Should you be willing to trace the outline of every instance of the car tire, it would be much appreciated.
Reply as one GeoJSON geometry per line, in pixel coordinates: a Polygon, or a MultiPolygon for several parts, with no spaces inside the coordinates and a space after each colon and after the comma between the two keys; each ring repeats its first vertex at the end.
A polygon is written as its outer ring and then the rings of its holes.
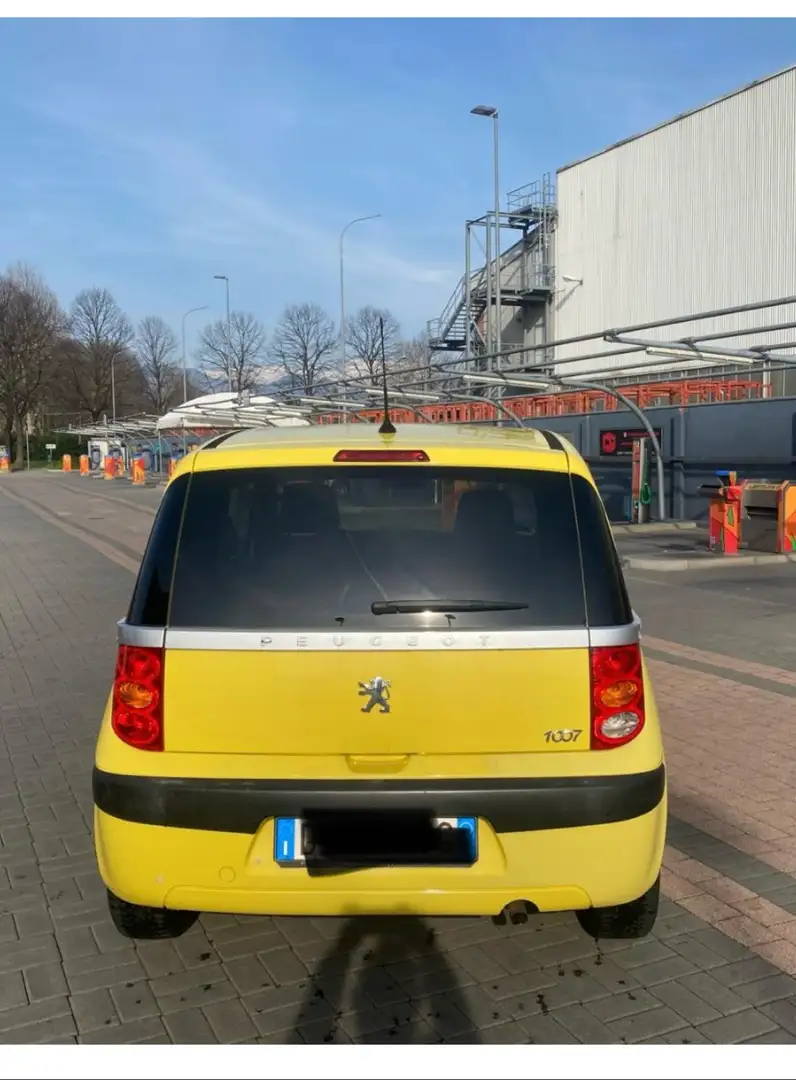
{"type": "Polygon", "coordinates": [[[596,940],[605,939],[640,939],[645,937],[652,931],[657,918],[660,894],[660,876],[650,889],[637,899],[623,904],[601,908],[591,908],[575,912],[583,930],[596,940]]]}
{"type": "Polygon", "coordinates": [[[160,940],[180,937],[194,925],[198,918],[198,913],[190,911],[174,910],[137,905],[124,901],[108,890],[108,904],[111,918],[118,931],[126,937],[137,940],[160,940]]]}

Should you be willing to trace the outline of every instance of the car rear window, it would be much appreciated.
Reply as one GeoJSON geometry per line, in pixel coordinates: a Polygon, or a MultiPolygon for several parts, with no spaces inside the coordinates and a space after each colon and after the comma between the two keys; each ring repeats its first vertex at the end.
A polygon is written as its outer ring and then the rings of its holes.
{"type": "Polygon", "coordinates": [[[176,628],[248,630],[351,631],[522,629],[627,623],[631,617],[611,535],[600,500],[586,481],[560,472],[403,466],[335,466],[326,468],[225,470],[193,473],[186,497],[171,585],[168,624],[176,628]],[[383,610],[393,602],[430,606],[412,611],[383,610]]]}

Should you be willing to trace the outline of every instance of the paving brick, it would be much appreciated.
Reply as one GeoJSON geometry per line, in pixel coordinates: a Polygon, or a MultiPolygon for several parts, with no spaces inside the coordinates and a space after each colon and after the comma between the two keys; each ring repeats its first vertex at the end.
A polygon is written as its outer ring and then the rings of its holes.
{"type": "Polygon", "coordinates": [[[24,1006],[29,1002],[22,973],[18,971],[12,971],[0,976],[0,1011],[24,1006]]]}
{"type": "Polygon", "coordinates": [[[747,1003],[735,993],[722,985],[710,974],[700,972],[685,977],[680,980],[682,985],[712,1006],[721,1014],[729,1014],[741,1011],[747,1007],[747,1003]]]}
{"type": "Polygon", "coordinates": [[[666,1006],[662,1005],[642,1012],[620,1018],[609,1023],[610,1028],[621,1042],[634,1043],[672,1033],[687,1026],[682,1016],[666,1006]]]}
{"type": "Polygon", "coordinates": [[[748,1009],[742,1012],[737,1012],[730,1016],[726,1016],[698,1027],[698,1030],[714,1043],[727,1044],[741,1043],[766,1033],[775,1029],[777,1025],[767,1016],[755,1009],[748,1009]]]}
{"type": "Polygon", "coordinates": [[[577,1044],[578,1040],[553,1014],[544,1012],[528,1018],[518,1018],[516,1022],[526,1037],[524,1042],[542,1045],[558,1045],[577,1044]]]}
{"type": "Polygon", "coordinates": [[[240,995],[245,995],[272,985],[271,979],[257,956],[241,957],[225,962],[222,967],[240,995]]]}
{"type": "Polygon", "coordinates": [[[616,1037],[612,1030],[603,1022],[579,1005],[573,1004],[556,1009],[554,1016],[555,1020],[579,1042],[593,1045],[600,1044],[611,1044],[616,1042],[616,1037]]]}
{"type": "Polygon", "coordinates": [[[62,1016],[71,1015],[69,1003],[66,997],[61,997],[3,1010],[0,1014],[0,1044],[5,1040],[5,1034],[18,1028],[29,1027],[62,1016]]]}
{"type": "Polygon", "coordinates": [[[120,1023],[111,995],[107,989],[101,989],[71,995],[69,1000],[71,1009],[80,1032],[88,1032],[120,1023]]]}
{"type": "Polygon", "coordinates": [[[26,968],[23,972],[30,1002],[63,996],[68,993],[68,989],[62,966],[58,961],[26,968]]]}
{"type": "Polygon", "coordinates": [[[163,1016],[192,1007],[205,1008],[211,1004],[236,998],[238,994],[232,983],[225,979],[219,981],[202,983],[174,994],[159,996],[157,1000],[160,1011],[163,1016]]]}
{"type": "Polygon", "coordinates": [[[20,1045],[74,1042],[74,1036],[76,1032],[75,1022],[72,1016],[68,1014],[64,1014],[21,1027],[0,1033],[0,1043],[8,1045],[20,1045]]]}
{"type": "Polygon", "coordinates": [[[34,907],[14,913],[13,917],[19,939],[24,940],[40,935],[53,933],[53,923],[47,908],[43,907],[34,907]]]}
{"type": "Polygon", "coordinates": [[[289,948],[278,948],[261,954],[260,958],[265,968],[272,979],[279,986],[289,985],[307,979],[308,975],[307,968],[289,948]]]}
{"type": "MultiPolygon", "coordinates": [[[[745,983],[764,978],[777,972],[776,967],[761,957],[753,955],[747,958],[715,968],[711,972],[712,977],[724,985],[734,989],[745,983]]],[[[796,982],[792,980],[794,987],[794,993],[796,993],[796,982]]]]}
{"type": "Polygon", "coordinates": [[[201,970],[193,969],[189,971],[182,970],[150,980],[150,986],[154,995],[158,999],[181,994],[193,989],[212,984],[227,981],[225,972],[220,964],[204,966],[201,970]]]}
{"type": "Polygon", "coordinates": [[[689,1024],[694,1027],[720,1017],[720,1012],[680,983],[675,981],[664,983],[654,988],[653,995],[663,1003],[671,1008],[689,1024]]]}
{"type": "Polygon", "coordinates": [[[735,991],[739,996],[753,1005],[759,1006],[783,999],[796,999],[796,981],[790,976],[778,972],[765,978],[742,984],[735,987],[735,991]]]}
{"type": "Polygon", "coordinates": [[[239,1001],[229,1000],[204,1007],[203,1011],[220,1043],[235,1043],[257,1036],[257,1030],[249,1015],[239,1001]]]}
{"type": "MultiPolygon", "coordinates": [[[[478,1026],[468,1013],[464,1000],[457,995],[454,1000],[443,994],[429,996],[425,1001],[415,1003],[417,1011],[424,1021],[430,1025],[444,1041],[464,1034],[469,1031],[476,1031],[478,1026]]],[[[405,1007],[404,1003],[395,1003],[391,1007],[398,1009],[405,1007]]]]}
{"type": "Polygon", "coordinates": [[[796,1036],[796,998],[775,1001],[760,1006],[760,1012],[791,1034],[796,1036]]]}
{"type": "Polygon", "coordinates": [[[110,994],[117,1012],[123,1024],[152,1016],[160,1015],[160,1007],[145,980],[136,982],[111,987],[110,994]]]}
{"type": "Polygon", "coordinates": [[[639,988],[587,1003],[585,1007],[593,1015],[607,1024],[634,1014],[658,1007],[660,1003],[657,998],[645,989],[639,988]]]}
{"type": "Polygon", "coordinates": [[[99,1030],[87,1032],[79,1036],[79,1043],[84,1044],[132,1044],[149,1042],[154,1038],[161,1038],[165,1033],[162,1019],[153,1017],[144,1019],[128,1024],[121,1024],[106,1026],[99,1030]]]}

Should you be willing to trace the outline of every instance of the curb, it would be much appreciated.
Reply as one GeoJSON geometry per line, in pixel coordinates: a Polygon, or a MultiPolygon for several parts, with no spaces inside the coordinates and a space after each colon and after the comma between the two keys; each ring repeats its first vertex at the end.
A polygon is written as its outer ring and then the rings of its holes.
{"type": "Polygon", "coordinates": [[[690,531],[698,528],[700,524],[695,521],[684,521],[682,522],[655,522],[641,525],[637,524],[622,523],[611,525],[613,534],[637,536],[653,535],[673,532],[690,531]]]}
{"type": "Polygon", "coordinates": [[[783,565],[796,562],[796,555],[760,554],[756,555],[718,556],[707,555],[693,558],[638,558],[631,556],[619,557],[624,569],[638,569],[661,572],[678,572],[676,571],[727,569],[731,567],[769,565],[783,565]]]}

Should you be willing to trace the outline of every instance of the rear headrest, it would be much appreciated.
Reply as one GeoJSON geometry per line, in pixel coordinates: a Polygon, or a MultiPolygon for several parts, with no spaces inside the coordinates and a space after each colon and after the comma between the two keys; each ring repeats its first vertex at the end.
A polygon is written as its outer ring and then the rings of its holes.
{"type": "Polygon", "coordinates": [[[463,532],[480,534],[513,533],[515,528],[513,507],[510,497],[505,492],[485,489],[465,492],[459,499],[455,527],[456,533],[463,532]]]}
{"type": "Polygon", "coordinates": [[[327,485],[312,483],[295,483],[287,486],[282,492],[280,521],[281,529],[286,533],[298,534],[315,533],[325,529],[335,529],[339,527],[339,511],[334,493],[327,485]]]}

